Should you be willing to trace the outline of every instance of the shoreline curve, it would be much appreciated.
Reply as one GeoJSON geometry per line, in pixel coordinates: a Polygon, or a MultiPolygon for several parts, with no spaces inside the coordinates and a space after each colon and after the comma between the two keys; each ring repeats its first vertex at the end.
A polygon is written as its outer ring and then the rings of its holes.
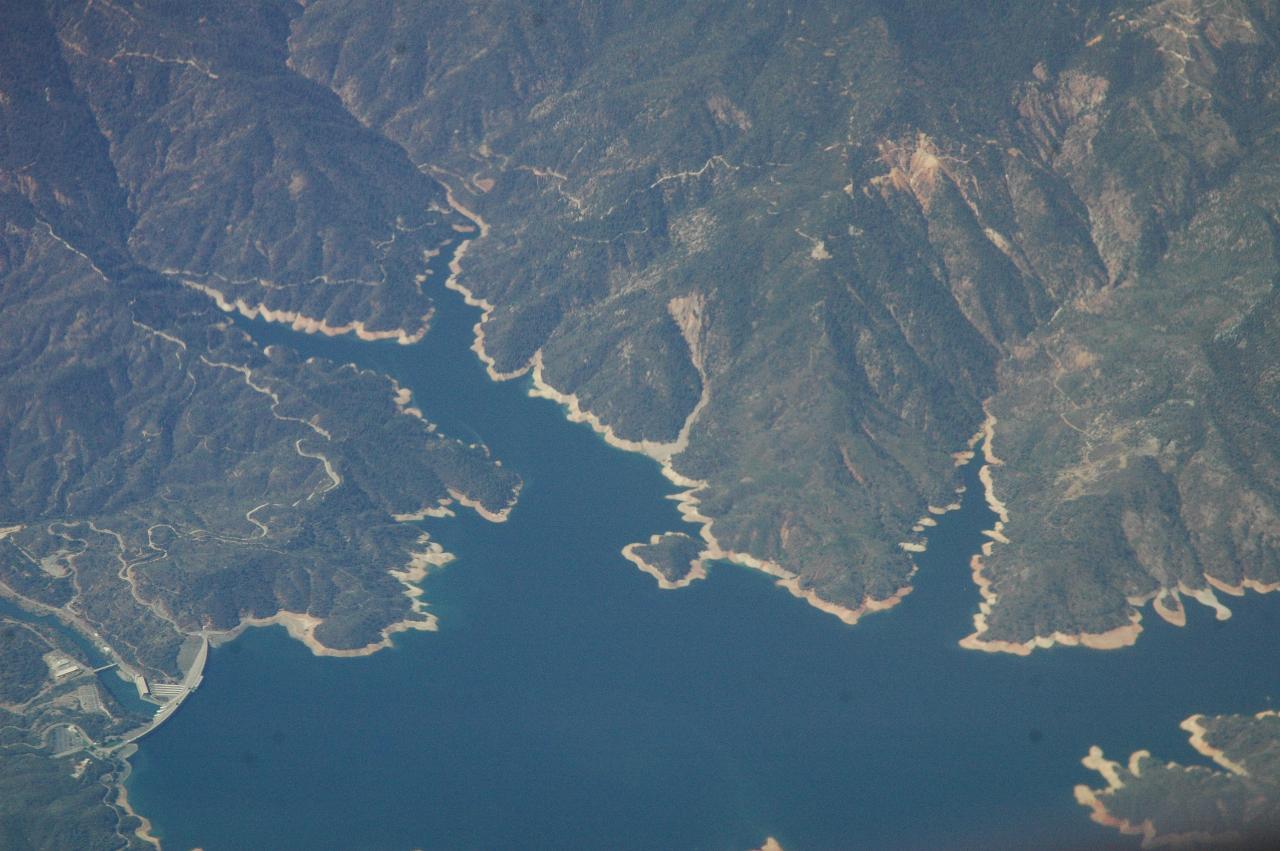
{"type": "MultiPolygon", "coordinates": [[[[535,353],[528,364],[511,372],[500,372],[484,347],[484,325],[495,308],[491,303],[477,296],[458,281],[461,271],[461,261],[470,243],[488,235],[490,227],[480,216],[461,204],[439,168],[425,166],[445,190],[447,202],[453,210],[473,222],[478,229],[477,235],[459,245],[449,266],[451,275],[444,285],[463,295],[466,303],[483,311],[475,327],[472,349],[485,365],[489,376],[495,380],[505,381],[531,373],[531,396],[547,398],[563,406],[570,421],[588,425],[612,447],[645,455],[657,462],[663,475],[682,491],[667,497],[677,502],[677,510],[685,521],[700,527],[700,536],[706,545],[698,561],[725,561],[758,570],[775,578],[776,584],[820,611],[834,615],[846,624],[853,625],[865,614],[890,609],[912,591],[912,585],[904,585],[885,598],[866,597],[855,609],[823,599],[813,589],[802,586],[799,576],[776,563],[722,547],[711,530],[713,519],[701,514],[696,508],[701,504],[696,494],[709,486],[709,482],[688,478],[676,470],[672,461],[687,444],[689,428],[706,403],[708,383],[703,374],[703,394],[674,441],[634,441],[618,437],[612,427],[602,422],[597,415],[583,409],[577,396],[556,390],[542,378],[541,350],[535,353]]],[[[687,315],[697,313],[698,305],[678,303],[669,306],[691,349],[691,356],[701,375],[702,369],[687,315]]]]}

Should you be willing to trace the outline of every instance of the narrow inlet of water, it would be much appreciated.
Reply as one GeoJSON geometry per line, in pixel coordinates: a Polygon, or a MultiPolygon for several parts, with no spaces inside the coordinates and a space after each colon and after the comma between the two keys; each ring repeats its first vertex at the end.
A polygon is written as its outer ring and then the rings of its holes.
{"type": "MultiPolygon", "coordinates": [[[[0,615],[42,627],[54,634],[76,651],[81,658],[96,669],[110,664],[111,659],[88,639],[51,615],[40,615],[26,610],[5,599],[0,599],[0,615]]],[[[122,679],[113,668],[97,674],[97,679],[123,708],[137,716],[140,721],[153,716],[157,707],[139,697],[132,681],[122,679]]]]}

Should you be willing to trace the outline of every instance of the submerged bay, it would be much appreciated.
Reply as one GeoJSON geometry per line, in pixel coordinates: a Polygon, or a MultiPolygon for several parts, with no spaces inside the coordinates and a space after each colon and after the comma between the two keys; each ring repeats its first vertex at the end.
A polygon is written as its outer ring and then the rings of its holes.
{"type": "Polygon", "coordinates": [[[259,341],[388,373],[414,392],[415,403],[448,434],[483,443],[526,479],[519,504],[505,524],[491,524],[470,513],[423,527],[459,558],[423,583],[441,632],[397,635],[394,649],[356,660],[317,658],[279,629],[254,630],[211,654],[202,688],[167,724],[139,744],[129,797],[171,847],[244,848],[578,847],[746,849],[775,835],[787,849],[1011,845],[1069,847],[1117,842],[1117,836],[1091,824],[1070,793],[1075,782],[1098,783],[1079,761],[1095,743],[1114,759],[1146,746],[1158,757],[1203,764],[1176,725],[1194,712],[1251,712],[1273,706],[1274,674],[1244,660],[1280,658],[1275,599],[1231,600],[1235,618],[1221,624],[1196,607],[1182,631],[1148,616],[1138,646],[1110,653],[1060,647],[1021,658],[961,650],[979,599],[967,566],[992,521],[970,467],[963,509],[941,518],[918,562],[916,589],[898,608],[849,627],[790,596],[761,573],[722,564],[687,589],[665,592],[619,556],[621,546],[667,530],[687,530],[667,496],[675,490],[649,459],[610,448],[585,426],[569,424],[554,403],[528,397],[525,382],[491,383],[468,348],[476,313],[442,292],[433,330],[421,344],[408,347],[305,336],[264,322],[243,323],[259,341]]]}

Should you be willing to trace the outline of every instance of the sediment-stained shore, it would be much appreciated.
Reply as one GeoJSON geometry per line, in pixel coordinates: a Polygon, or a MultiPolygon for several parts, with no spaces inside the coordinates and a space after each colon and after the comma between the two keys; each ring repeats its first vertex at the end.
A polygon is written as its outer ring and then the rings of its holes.
{"type": "Polygon", "coordinates": [[[571,422],[584,423],[603,436],[608,445],[627,451],[642,453],[664,466],[687,448],[693,426],[710,400],[709,380],[704,368],[699,335],[704,305],[701,297],[695,295],[671,299],[667,310],[679,327],[689,349],[691,360],[700,378],[701,388],[699,399],[684,421],[675,439],[670,441],[634,440],[620,437],[612,426],[584,407],[577,395],[560,391],[549,384],[543,376],[542,351],[536,352],[531,362],[532,397],[551,399],[565,408],[567,417],[571,422]]]}
{"type": "MultiPolygon", "coordinates": [[[[517,501],[521,485],[518,484],[508,505],[497,511],[488,509],[479,502],[454,489],[449,489],[450,497],[442,499],[434,505],[423,506],[413,512],[393,514],[393,519],[401,522],[422,520],[428,517],[447,517],[456,515],[449,506],[454,502],[471,509],[490,522],[505,522],[517,501]]],[[[419,408],[412,406],[412,392],[393,380],[394,400],[400,412],[427,422],[429,432],[435,432],[435,425],[427,421],[419,408]]]]}
{"type": "Polygon", "coordinates": [[[538,350],[531,363],[531,375],[533,386],[529,393],[532,397],[550,399],[565,408],[566,417],[570,422],[586,424],[602,436],[609,445],[626,451],[644,454],[662,463],[678,453],[675,442],[643,440],[637,441],[619,437],[611,425],[604,422],[594,413],[583,408],[580,401],[576,395],[559,391],[547,383],[543,376],[542,352],[538,350]]]}
{"type": "MultiPolygon", "coordinates": [[[[654,578],[661,589],[668,590],[673,590],[686,587],[696,581],[705,579],[707,575],[705,559],[700,556],[691,563],[689,571],[680,579],[673,581],[668,578],[654,565],[645,560],[635,551],[643,544],[637,543],[628,544],[622,548],[621,553],[623,557],[635,565],[638,569],[654,578]]],[[[660,542],[664,535],[658,534],[650,535],[648,545],[654,545],[660,542]]]]}
{"type": "Polygon", "coordinates": [[[459,281],[463,259],[472,243],[487,236],[490,228],[483,218],[458,201],[451,185],[440,176],[443,172],[439,169],[427,167],[431,174],[444,189],[449,207],[472,222],[476,228],[475,236],[462,240],[454,251],[448,266],[449,274],[445,282],[445,287],[460,294],[467,305],[481,310],[481,317],[473,327],[474,340],[471,349],[484,365],[490,378],[496,381],[510,380],[524,375],[530,369],[530,363],[513,371],[505,372],[497,369],[495,359],[489,355],[485,347],[484,326],[494,311],[494,306],[485,299],[479,297],[459,281]]]}
{"type": "Polygon", "coordinates": [[[1241,579],[1237,584],[1231,584],[1210,575],[1205,574],[1206,581],[1216,589],[1233,596],[1241,597],[1249,590],[1260,594],[1271,593],[1280,590],[1280,582],[1272,583],[1266,583],[1247,578],[1241,579]]]}
{"type": "MultiPolygon", "coordinates": [[[[775,577],[777,585],[821,611],[834,615],[847,624],[853,625],[866,613],[886,610],[899,603],[912,589],[910,585],[904,586],[888,597],[880,600],[869,596],[855,609],[823,599],[812,589],[803,587],[799,576],[777,563],[723,547],[712,532],[713,518],[701,514],[698,494],[710,484],[684,476],[674,468],[674,452],[669,451],[671,444],[646,444],[620,440],[605,426],[598,426],[594,415],[587,414],[577,421],[586,422],[610,444],[618,448],[645,454],[657,461],[664,476],[683,491],[670,496],[677,504],[677,509],[685,521],[697,525],[705,547],[699,555],[699,562],[726,561],[754,569],[775,577]]],[[[564,394],[556,394],[568,398],[577,400],[564,394]]]]}
{"type": "Polygon", "coordinates": [[[315,655],[342,658],[367,656],[391,645],[390,634],[410,630],[436,631],[438,627],[435,616],[429,615],[426,621],[403,620],[384,628],[382,640],[354,649],[333,649],[319,642],[314,636],[315,630],[324,623],[323,619],[305,613],[279,612],[269,617],[261,618],[246,617],[235,627],[229,630],[210,634],[210,643],[216,646],[232,641],[250,628],[279,625],[284,627],[289,635],[303,644],[315,655]]]}
{"type": "Polygon", "coordinates": [[[515,500],[500,510],[495,511],[487,508],[478,501],[454,489],[449,489],[450,496],[461,505],[474,511],[489,522],[499,523],[507,521],[511,511],[515,504],[515,500]]]}
{"type": "MultiPolygon", "coordinates": [[[[1223,751],[1209,744],[1204,737],[1209,733],[1203,726],[1204,715],[1193,715],[1182,722],[1179,727],[1190,734],[1188,742],[1195,750],[1230,772],[1242,776],[1248,776],[1248,772],[1245,766],[1228,758],[1223,751]]],[[[1257,714],[1259,718],[1275,715],[1276,711],[1267,711],[1257,714]]]]}
{"type": "Polygon", "coordinates": [[[984,571],[984,558],[991,555],[995,543],[1010,543],[1003,531],[1009,520],[1008,506],[995,494],[994,469],[1004,464],[995,454],[992,447],[997,419],[989,413],[974,441],[981,443],[984,465],[979,472],[987,504],[998,517],[993,529],[983,531],[991,540],[984,543],[981,552],[973,556],[970,563],[974,582],[980,593],[979,611],[974,615],[974,632],[959,642],[964,648],[992,652],[1004,652],[1025,656],[1035,649],[1043,649],[1058,645],[1107,650],[1130,646],[1136,642],[1143,629],[1141,608],[1150,603],[1154,612],[1171,625],[1182,627],[1188,622],[1181,597],[1186,596],[1213,610],[1218,621],[1231,618],[1231,611],[1215,595],[1214,588],[1234,596],[1241,596],[1248,590],[1266,593],[1280,589],[1280,583],[1267,584],[1245,578],[1234,586],[1204,573],[1207,585],[1195,589],[1183,582],[1172,588],[1162,588],[1144,595],[1129,597],[1127,601],[1133,609],[1130,622],[1099,633],[1066,633],[1059,631],[1018,642],[982,638],[988,628],[988,618],[1000,598],[984,571]]]}
{"type": "MultiPolygon", "coordinates": [[[[611,426],[583,407],[580,400],[573,394],[561,392],[547,383],[543,377],[541,351],[537,352],[529,364],[512,372],[499,372],[484,346],[484,325],[493,310],[492,304],[476,296],[458,280],[469,240],[459,245],[450,264],[450,276],[445,286],[462,294],[467,304],[482,309],[481,320],[475,324],[472,349],[486,366],[487,373],[495,380],[507,380],[530,373],[533,386],[529,395],[552,400],[563,406],[570,421],[587,424],[610,445],[623,450],[644,454],[657,462],[664,476],[683,491],[671,496],[685,521],[700,526],[700,535],[706,546],[697,561],[727,561],[761,571],[776,578],[776,584],[823,612],[834,615],[847,624],[855,624],[864,613],[887,610],[900,602],[912,589],[908,584],[882,600],[868,596],[856,609],[823,599],[812,589],[803,587],[799,576],[774,562],[723,548],[712,532],[712,519],[700,513],[697,494],[708,486],[707,482],[688,478],[674,469],[673,460],[687,445],[691,428],[709,398],[708,383],[688,317],[697,313],[696,305],[674,302],[669,307],[690,347],[691,357],[703,380],[703,393],[674,441],[634,441],[619,437],[611,426]]],[[[429,169],[445,189],[447,202],[452,209],[472,221],[478,228],[476,239],[483,239],[489,233],[489,225],[479,216],[459,202],[451,186],[441,177],[439,169],[429,169]]],[[[640,559],[631,557],[624,553],[633,564],[648,573],[640,559]]]]}
{"type": "Polygon", "coordinates": [[[206,632],[210,643],[215,646],[230,642],[250,628],[278,625],[284,626],[289,635],[303,644],[315,655],[343,658],[367,656],[392,645],[392,635],[407,631],[438,631],[438,619],[425,609],[420,583],[430,568],[445,565],[455,557],[423,534],[417,542],[420,549],[413,551],[407,564],[402,569],[393,569],[388,572],[405,586],[404,594],[411,600],[412,615],[381,629],[381,639],[359,648],[335,649],[321,643],[315,636],[316,629],[324,623],[324,619],[307,613],[281,611],[267,618],[242,617],[238,625],[228,630],[206,632]]]}
{"type": "Polygon", "coordinates": [[[997,418],[989,412],[974,442],[980,442],[984,465],[979,472],[987,505],[999,518],[992,529],[985,532],[991,540],[983,543],[980,553],[971,557],[970,564],[974,583],[978,588],[981,599],[978,612],[973,616],[974,632],[959,641],[963,648],[988,652],[1003,652],[1021,656],[1029,655],[1034,649],[1046,649],[1055,645],[1078,646],[1102,650],[1116,649],[1132,645],[1142,630],[1140,613],[1135,611],[1129,623],[1098,633],[1066,633],[1058,631],[1021,642],[983,638],[988,629],[988,618],[1000,598],[985,573],[983,558],[990,556],[995,543],[1009,543],[1003,529],[1009,520],[1008,506],[995,495],[993,469],[1005,463],[994,453],[993,442],[997,418]]]}
{"type": "MultiPolygon", "coordinates": [[[[1143,848],[1173,846],[1214,845],[1238,841],[1240,837],[1236,833],[1213,834],[1206,832],[1176,833],[1161,833],[1150,818],[1138,823],[1116,816],[1109,811],[1106,799],[1125,786],[1119,763],[1105,759],[1101,749],[1094,745],[1082,762],[1085,767],[1099,773],[1106,783],[1105,787],[1095,789],[1081,783],[1073,788],[1076,802],[1090,809],[1090,817],[1094,822],[1117,830],[1123,834],[1141,836],[1143,848]]],[[[1194,715],[1186,718],[1179,727],[1189,733],[1188,743],[1199,753],[1207,757],[1226,771],[1246,778],[1249,774],[1246,766],[1231,759],[1205,739],[1208,733],[1203,724],[1206,716],[1194,715]]],[[[1126,770],[1132,778],[1142,777],[1143,762],[1152,758],[1151,752],[1139,749],[1130,755],[1126,770]]],[[[1256,714],[1257,719],[1280,715],[1278,710],[1266,710],[1256,714]]],[[[1208,771],[1204,768],[1184,768],[1189,771],[1208,771]]]]}
{"type": "Polygon", "coordinates": [[[1143,836],[1142,846],[1148,848],[1157,835],[1154,825],[1148,820],[1138,824],[1116,817],[1109,812],[1102,797],[1109,795],[1124,785],[1119,773],[1119,764],[1105,759],[1102,750],[1096,746],[1092,746],[1088,755],[1081,761],[1084,766],[1101,774],[1108,785],[1103,789],[1095,790],[1083,784],[1076,785],[1073,791],[1077,803],[1090,809],[1090,819],[1096,823],[1116,830],[1125,835],[1143,836]]]}
{"type": "MultiPolygon", "coordinates": [[[[1140,613],[1134,612],[1130,623],[1099,633],[1067,633],[1056,631],[1048,635],[1036,636],[1023,642],[982,638],[987,630],[987,619],[998,599],[998,594],[991,589],[991,582],[983,573],[982,555],[975,554],[971,559],[972,576],[982,598],[979,604],[979,611],[973,616],[974,632],[960,640],[960,647],[987,652],[1003,652],[1025,657],[1036,649],[1046,649],[1056,645],[1067,646],[1079,646],[1100,650],[1118,649],[1134,644],[1142,630],[1140,613]]],[[[983,543],[983,554],[989,555],[994,541],[983,543]]]]}
{"type": "Polygon", "coordinates": [[[222,312],[237,313],[249,319],[261,319],[265,321],[287,325],[294,330],[310,334],[319,334],[330,337],[351,334],[362,340],[369,341],[393,340],[402,345],[410,345],[421,341],[429,329],[432,316],[431,311],[421,317],[419,327],[411,331],[403,329],[370,330],[362,321],[356,320],[337,326],[330,325],[324,320],[306,316],[295,311],[271,309],[262,304],[251,304],[240,298],[229,300],[224,293],[211,286],[187,279],[181,279],[182,284],[211,298],[222,312]]]}
{"type": "Polygon", "coordinates": [[[153,825],[147,817],[135,811],[132,807],[128,798],[127,781],[132,770],[132,766],[128,759],[137,751],[137,746],[129,743],[116,754],[119,759],[122,768],[111,784],[116,791],[115,806],[128,815],[139,820],[140,824],[134,831],[134,835],[141,841],[159,850],[161,846],[160,840],[152,833],[153,825]]]}
{"type": "MultiPolygon", "coordinates": [[[[408,631],[435,631],[439,628],[437,618],[425,610],[420,583],[431,567],[444,565],[454,558],[424,534],[418,540],[418,547],[403,569],[388,571],[405,586],[405,594],[411,601],[412,616],[384,627],[380,640],[355,649],[334,649],[316,640],[315,631],[325,620],[309,614],[283,611],[266,618],[243,617],[235,628],[223,631],[206,631],[205,635],[211,645],[216,646],[230,642],[250,628],[277,625],[284,626],[288,634],[308,648],[314,655],[342,658],[350,658],[368,656],[391,645],[393,634],[408,631]]],[[[138,747],[129,743],[117,753],[122,769],[120,775],[110,784],[116,791],[116,805],[124,812],[139,819],[141,824],[134,833],[140,839],[159,850],[161,843],[152,833],[152,824],[148,819],[133,810],[128,799],[127,780],[132,767],[129,760],[138,747]]]]}
{"type": "Polygon", "coordinates": [[[662,463],[662,471],[667,478],[684,490],[669,497],[677,502],[677,509],[685,520],[700,527],[700,535],[706,545],[700,559],[727,561],[761,571],[777,579],[776,584],[823,612],[834,615],[847,624],[853,625],[866,613],[886,610],[898,604],[913,589],[908,584],[886,598],[880,599],[867,596],[857,608],[851,608],[822,599],[816,592],[801,585],[799,577],[775,562],[760,559],[748,554],[726,549],[720,545],[712,530],[713,519],[700,513],[698,494],[708,483],[682,476],[668,461],[662,463]]]}
{"type": "Polygon", "coordinates": [[[392,519],[398,522],[411,522],[423,520],[429,517],[437,518],[457,516],[448,506],[451,501],[446,499],[433,506],[425,506],[413,512],[392,514],[392,519]]]}

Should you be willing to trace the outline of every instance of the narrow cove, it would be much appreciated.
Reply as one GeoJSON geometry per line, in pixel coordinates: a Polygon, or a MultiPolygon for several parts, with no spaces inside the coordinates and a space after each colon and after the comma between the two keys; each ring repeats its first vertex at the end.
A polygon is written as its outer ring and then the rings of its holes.
{"type": "Polygon", "coordinates": [[[1005,846],[1075,847],[1124,841],[1091,823],[1070,794],[1075,782],[1099,783],[1079,762],[1094,743],[1115,760],[1142,746],[1159,758],[1202,764],[1177,724],[1192,712],[1255,711],[1274,706],[1275,663],[1280,654],[1276,599],[1232,600],[1235,617],[1221,624],[1200,607],[1188,607],[1189,627],[1176,630],[1148,614],[1137,646],[1111,653],[1060,647],[1021,658],[962,650],[979,599],[967,566],[992,521],[971,464],[963,506],[932,529],[913,591],[899,607],[850,627],[776,588],[768,577],[738,566],[714,565],[707,580],[666,592],[620,557],[620,547],[656,532],[686,529],[667,495],[675,491],[651,460],[611,448],[585,426],[568,423],[555,403],[527,397],[527,380],[493,384],[469,348],[476,314],[453,293],[440,291],[433,331],[414,347],[308,336],[262,322],[240,322],[258,341],[387,373],[414,392],[415,403],[449,435],[482,442],[526,479],[519,505],[505,524],[490,524],[470,512],[422,526],[458,559],[423,583],[441,632],[397,635],[394,649],[356,660],[316,658],[278,629],[254,630],[212,653],[202,688],[166,725],[140,743],[129,788],[130,801],[172,848],[451,848],[562,847],[747,849],[774,835],[788,850],[856,847],[1005,846]]]}

